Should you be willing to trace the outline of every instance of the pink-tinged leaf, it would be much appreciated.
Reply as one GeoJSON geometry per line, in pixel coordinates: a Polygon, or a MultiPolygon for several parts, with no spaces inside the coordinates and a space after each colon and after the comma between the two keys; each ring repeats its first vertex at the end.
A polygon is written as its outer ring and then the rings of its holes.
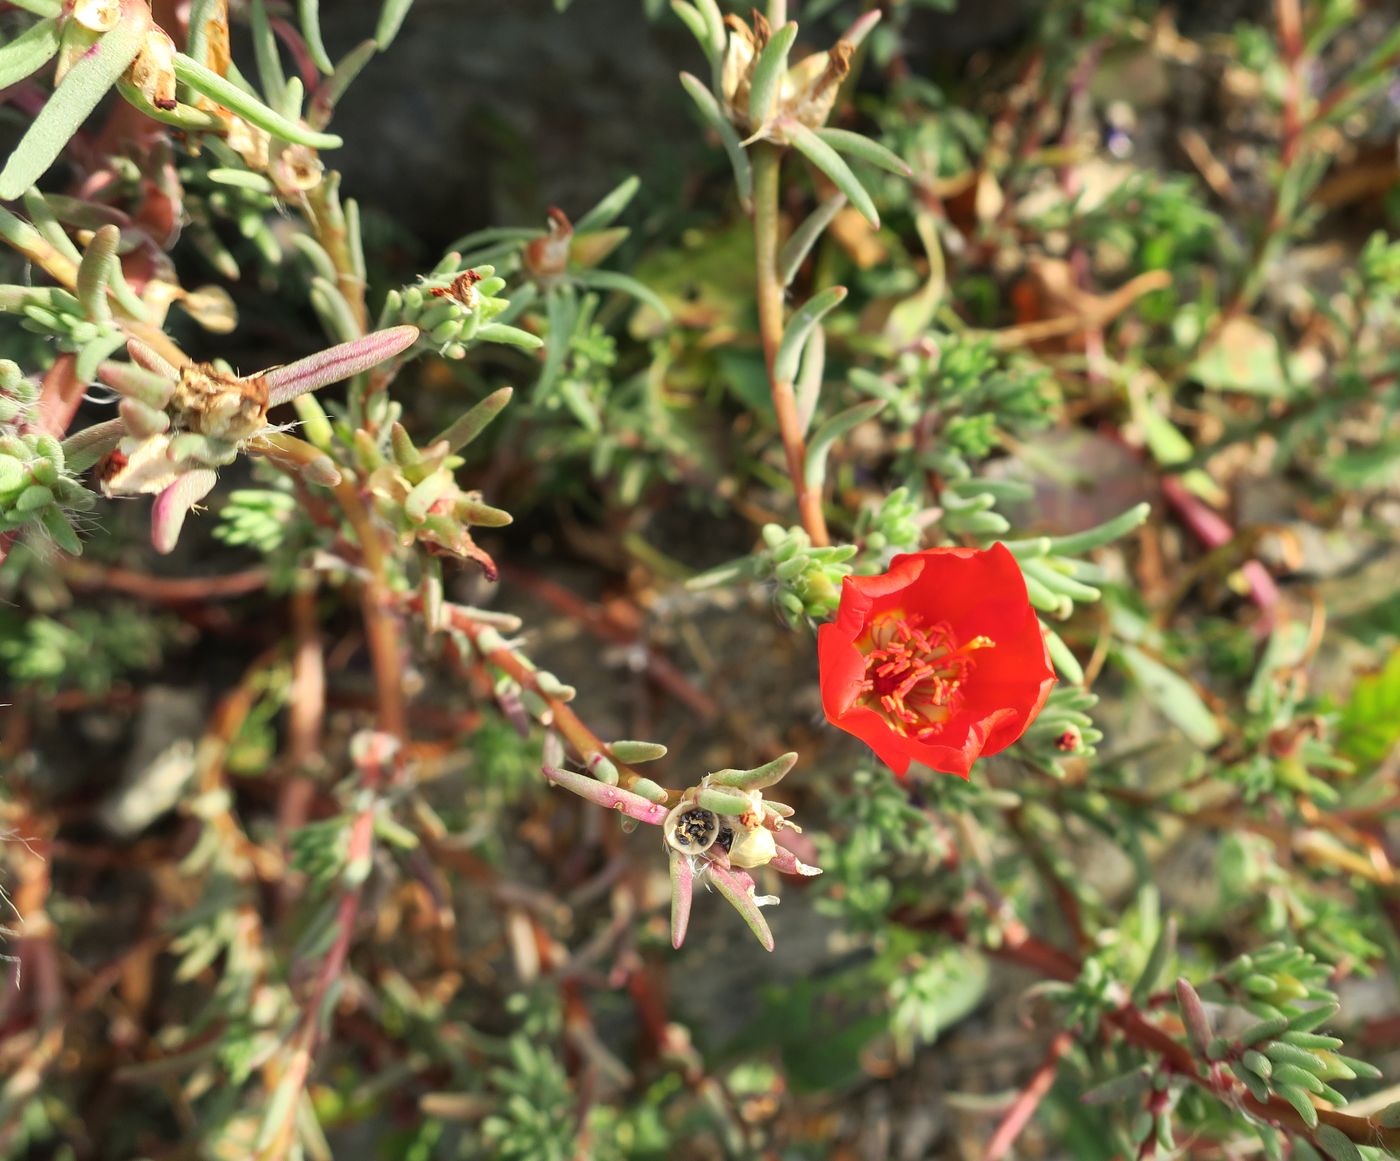
{"type": "Polygon", "coordinates": [[[781,845],[777,845],[777,853],[768,865],[781,873],[804,876],[815,876],[823,873],[821,868],[816,867],[805,864],[791,851],[781,845]]]}
{"type": "Polygon", "coordinates": [[[385,329],[324,350],[287,365],[272,368],[262,373],[269,389],[269,405],[273,406],[287,402],[300,395],[365,371],[405,351],[417,341],[419,330],[410,324],[385,329]]]}
{"type": "Polygon", "coordinates": [[[152,544],[159,553],[167,554],[174,549],[187,513],[214,488],[217,478],[216,473],[209,469],[195,469],[182,475],[159,494],[152,509],[152,544]]]}
{"type": "Polygon", "coordinates": [[[543,774],[551,781],[600,806],[618,811],[631,818],[654,825],[661,825],[669,812],[668,807],[662,804],[654,803],[636,794],[618,787],[609,786],[586,775],[551,767],[543,767],[543,774]]]}
{"type": "Polygon", "coordinates": [[[1178,978],[1176,985],[1176,993],[1184,1024],[1195,1047],[1202,1056],[1206,1056],[1213,1034],[1204,1006],[1195,988],[1185,978],[1178,978]]]}
{"type": "Polygon", "coordinates": [[[98,369],[98,379],[127,398],[136,400],[149,407],[158,408],[166,407],[174,393],[176,384],[174,378],[167,378],[133,363],[104,362],[98,369]]]}
{"type": "Polygon", "coordinates": [[[159,353],[151,347],[135,338],[127,340],[127,351],[134,363],[148,371],[172,383],[179,378],[179,371],[159,353]]]}
{"type": "Polygon", "coordinates": [[[0,173],[0,201],[17,199],[54,164],[66,145],[137,56],[152,22],[148,7],[144,4],[124,4],[121,21],[104,35],[73,64],[11,152],[0,173]]]}
{"type": "Polygon", "coordinates": [[[69,436],[62,443],[66,466],[73,472],[84,471],[117,446],[126,434],[125,423],[120,419],[113,419],[91,426],[69,436]]]}
{"type": "Polygon", "coordinates": [[[726,869],[712,862],[708,871],[716,887],[731,905],[738,911],[765,949],[771,952],[774,948],[774,941],[770,928],[762,915],[755,897],[755,883],[751,876],[742,870],[726,869]]]}
{"type": "Polygon", "coordinates": [[[672,888],[671,928],[673,948],[680,949],[687,933],[693,898],[694,872],[690,858],[674,850],[670,850],[670,873],[672,888]]]}
{"type": "Polygon", "coordinates": [[[878,9],[872,9],[864,14],[854,22],[841,39],[848,42],[853,46],[859,46],[870,32],[881,19],[883,13],[878,9]]]}

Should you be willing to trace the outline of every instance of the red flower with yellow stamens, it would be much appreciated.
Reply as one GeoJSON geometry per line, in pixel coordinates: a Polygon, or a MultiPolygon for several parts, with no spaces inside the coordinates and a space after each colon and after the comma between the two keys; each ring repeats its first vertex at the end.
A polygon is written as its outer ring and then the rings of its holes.
{"type": "Polygon", "coordinates": [[[1039,622],[1030,605],[1022,573],[1010,551],[999,543],[989,549],[939,548],[895,557],[887,574],[846,578],[836,619],[819,630],[820,681],[824,710],[830,722],[865,741],[897,774],[904,775],[912,761],[966,778],[975,759],[999,752],[1016,741],[1039,713],[1056,681],[1039,622]]]}

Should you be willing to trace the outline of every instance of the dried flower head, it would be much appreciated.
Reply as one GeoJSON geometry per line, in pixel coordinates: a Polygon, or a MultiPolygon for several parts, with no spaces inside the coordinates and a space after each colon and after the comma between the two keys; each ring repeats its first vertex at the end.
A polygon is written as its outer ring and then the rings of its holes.
{"type": "Polygon", "coordinates": [[[567,269],[573,235],[573,226],[563,211],[556,207],[550,207],[548,211],[549,221],[548,234],[529,242],[523,252],[525,266],[531,277],[543,285],[548,285],[562,278],[567,269]]]}
{"type": "Polygon", "coordinates": [[[476,286],[483,278],[475,269],[468,269],[457,275],[448,287],[433,287],[428,290],[432,297],[451,298],[465,309],[470,310],[476,307],[479,297],[476,286]]]}
{"type": "Polygon", "coordinates": [[[725,17],[728,35],[719,84],[724,112],[742,135],[751,139],[762,138],[781,144],[788,144],[784,121],[795,121],[810,129],[821,128],[827,121],[841,85],[848,72],[855,45],[850,39],[839,39],[831,50],[809,55],[785,71],[766,119],[755,124],[750,112],[754,75],[759,60],[774,35],[764,16],[755,11],[751,27],[732,14],[725,17]]]}
{"type": "Polygon", "coordinates": [[[669,813],[663,825],[663,837],[672,848],[684,855],[700,855],[711,849],[719,836],[721,828],[719,816],[714,812],[701,807],[691,798],[685,798],[669,813]]]}
{"type": "Polygon", "coordinates": [[[127,70],[126,81],[157,109],[170,110],[177,107],[175,62],[176,48],[172,39],[161,29],[154,26],[147,31],[143,45],[127,70]]]}
{"type": "Polygon", "coordinates": [[[269,402],[269,388],[266,379],[260,375],[241,378],[222,372],[208,364],[188,364],[182,368],[170,404],[172,417],[180,428],[221,440],[237,441],[246,440],[266,425],[269,402]]]}
{"type": "Polygon", "coordinates": [[[72,19],[80,26],[92,32],[101,33],[109,31],[116,26],[121,16],[121,0],[77,0],[72,5],[72,19]]]}

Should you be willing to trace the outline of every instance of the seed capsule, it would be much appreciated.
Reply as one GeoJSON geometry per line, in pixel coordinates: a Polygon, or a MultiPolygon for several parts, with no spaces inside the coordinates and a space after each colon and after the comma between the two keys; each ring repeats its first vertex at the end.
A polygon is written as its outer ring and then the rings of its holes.
{"type": "Polygon", "coordinates": [[[700,807],[691,801],[683,801],[670,812],[663,825],[663,834],[666,842],[679,852],[689,855],[698,855],[708,850],[715,842],[720,830],[720,819],[714,812],[700,807]]]}

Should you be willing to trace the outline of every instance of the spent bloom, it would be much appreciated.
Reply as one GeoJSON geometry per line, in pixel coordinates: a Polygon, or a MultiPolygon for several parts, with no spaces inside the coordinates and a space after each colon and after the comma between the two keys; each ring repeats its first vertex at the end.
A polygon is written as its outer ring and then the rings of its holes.
{"type": "Polygon", "coordinates": [[[754,11],[751,26],[732,14],[725,18],[726,39],[718,87],[724,112],[740,133],[753,139],[764,138],[782,144],[788,144],[787,125],[794,122],[812,130],[824,126],[829,116],[841,84],[850,71],[852,55],[879,16],[878,12],[867,14],[829,50],[811,54],[781,72],[774,91],[763,102],[764,108],[756,110],[754,95],[760,60],[771,43],[779,38],[788,46],[797,32],[795,23],[774,31],[761,13],[754,11]]]}
{"type": "Polygon", "coordinates": [[[825,714],[832,723],[863,740],[900,776],[913,762],[966,778],[976,758],[997,753],[1018,740],[1045,704],[1055,680],[1038,618],[1030,605],[1022,572],[1009,550],[999,543],[990,549],[940,548],[896,556],[884,575],[845,578],[837,618],[819,630],[820,683],[825,714]]]}
{"type": "MultiPolygon", "coordinates": [[[[127,342],[131,363],[103,363],[98,376],[120,396],[119,419],[88,429],[85,442],[105,453],[95,467],[100,488],[107,497],[153,494],[152,544],[163,554],[173,550],[187,513],[215,487],[216,469],[231,463],[257,437],[272,430],[267,419],[269,408],[368,369],[409,349],[420,335],[416,326],[396,326],[357,338],[294,362],[247,376],[237,376],[214,365],[189,363],[175,367],[156,351],[135,339],[127,342]]],[[[313,482],[335,484],[340,477],[333,464],[323,456],[307,467],[313,482]]]]}
{"type": "MultiPolygon", "coordinates": [[[[778,904],[777,896],[759,895],[751,871],[764,866],[786,875],[805,877],[820,874],[820,869],[803,863],[794,851],[777,840],[786,831],[800,833],[801,828],[791,821],[793,808],[764,796],[792,769],[798,755],[789,752],[764,765],[747,770],[727,769],[709,773],[698,784],[679,792],[668,791],[649,780],[632,777],[632,790],[617,784],[620,772],[606,755],[592,755],[586,774],[547,766],[542,770],[547,779],[598,805],[617,811],[632,819],[660,827],[670,866],[673,946],[679,948],[686,937],[696,881],[712,886],[737,910],[766,950],[773,950],[773,935],[759,908],[778,904]]],[[[665,748],[646,743],[615,743],[612,749],[620,758],[623,747],[644,747],[664,754],[665,748]]]]}

